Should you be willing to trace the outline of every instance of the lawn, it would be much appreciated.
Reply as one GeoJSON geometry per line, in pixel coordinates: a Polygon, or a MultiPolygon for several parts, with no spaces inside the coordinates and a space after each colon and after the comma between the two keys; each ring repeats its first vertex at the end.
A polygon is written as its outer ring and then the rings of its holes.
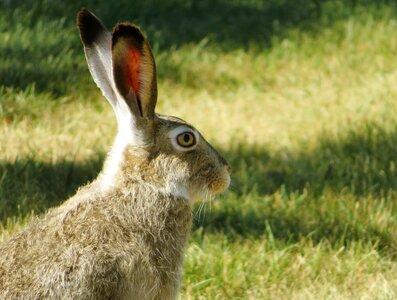
{"type": "Polygon", "coordinates": [[[158,112],[178,116],[195,125],[232,165],[232,183],[229,191],[212,202],[197,206],[194,213],[194,226],[186,253],[181,299],[397,299],[397,7],[392,1],[238,0],[193,1],[171,0],[99,2],[95,1],[0,1],[0,242],[25,225],[33,214],[40,214],[73,195],[77,188],[95,178],[112,143],[116,130],[116,122],[111,109],[90,77],[74,20],[77,11],[84,5],[101,17],[109,28],[119,21],[131,21],[140,24],[150,40],[157,61],[159,88],[158,112]]]}

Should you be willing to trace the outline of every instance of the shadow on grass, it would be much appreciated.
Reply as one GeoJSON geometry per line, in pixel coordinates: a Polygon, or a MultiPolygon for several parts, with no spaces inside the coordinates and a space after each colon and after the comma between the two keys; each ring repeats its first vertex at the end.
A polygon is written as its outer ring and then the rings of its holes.
{"type": "MultiPolygon", "coordinates": [[[[72,1],[12,1],[2,0],[0,4],[0,31],[4,32],[3,41],[0,45],[0,56],[4,58],[0,68],[0,85],[10,86],[23,90],[29,85],[35,85],[38,92],[50,92],[59,95],[73,89],[88,77],[83,56],[83,51],[75,24],[75,15],[82,6],[86,6],[102,18],[104,22],[109,28],[119,21],[133,21],[141,25],[147,33],[155,52],[170,49],[192,43],[196,44],[207,38],[223,51],[252,46],[261,51],[271,45],[274,38],[281,38],[291,29],[303,32],[316,32],[338,20],[345,19],[355,12],[356,7],[393,5],[392,1],[378,1],[360,0],[338,1],[301,0],[239,1],[213,0],[196,1],[172,0],[131,1],[127,0],[113,1],[76,0],[72,1]]],[[[380,9],[371,9],[374,14],[380,9]]]]}
{"type": "Polygon", "coordinates": [[[313,149],[303,149],[298,152],[291,152],[287,150],[276,153],[270,153],[264,148],[259,146],[253,147],[238,146],[231,150],[226,151],[225,155],[233,167],[234,180],[232,190],[238,195],[244,195],[253,191],[261,195],[266,194],[272,194],[282,187],[288,193],[298,192],[302,193],[305,189],[315,196],[320,196],[326,189],[338,193],[345,191],[356,196],[386,196],[397,187],[397,128],[387,130],[376,124],[361,124],[358,129],[345,132],[342,137],[322,137],[318,142],[318,146],[313,149]]]}
{"type": "Polygon", "coordinates": [[[270,0],[266,1],[256,0],[229,1],[225,0],[204,0],[200,1],[172,0],[144,0],[136,1],[122,0],[114,2],[91,0],[74,0],[65,2],[16,0],[18,1],[2,1],[9,3],[2,6],[6,12],[20,8],[22,12],[30,16],[29,24],[33,25],[42,19],[53,20],[65,19],[65,26],[74,26],[76,12],[85,6],[99,16],[110,29],[118,21],[126,21],[135,22],[141,25],[151,38],[160,48],[164,49],[189,43],[197,43],[206,37],[210,36],[214,42],[231,47],[244,47],[252,43],[264,46],[270,46],[273,36],[282,36],[289,28],[310,31],[317,31],[321,25],[329,25],[335,21],[348,17],[358,8],[380,8],[386,5],[394,8],[395,2],[390,0],[348,0],[342,1],[324,0],[270,0]]]}
{"type": "Polygon", "coordinates": [[[17,216],[24,216],[31,212],[40,213],[51,207],[55,206],[59,204],[75,193],[78,187],[90,181],[96,177],[102,165],[103,157],[98,158],[82,163],[78,163],[70,161],[61,161],[54,164],[27,159],[18,160],[13,163],[7,162],[0,162],[0,203],[0,222],[5,222],[6,218],[17,216]]]}
{"type": "MultiPolygon", "coordinates": [[[[324,4],[317,0],[290,0],[246,1],[207,0],[201,1],[169,0],[134,1],[124,0],[114,2],[89,0],[85,1],[78,0],[63,2],[42,1],[8,1],[7,5],[0,6],[9,17],[19,17],[30,16],[27,25],[33,26],[41,20],[51,21],[64,19],[64,27],[74,26],[76,13],[83,6],[88,8],[100,17],[110,29],[117,21],[131,21],[140,24],[147,32],[153,42],[163,49],[188,43],[196,43],[209,36],[217,43],[225,44],[231,47],[243,47],[252,43],[269,46],[272,36],[281,34],[289,28],[301,27],[305,29],[314,30],[316,26],[312,23],[320,20],[323,13],[328,15],[329,11],[322,12],[324,4]],[[18,16],[12,12],[16,9],[20,10],[18,16]]],[[[351,4],[342,5],[344,9],[351,9],[355,1],[347,1],[351,4]]]]}

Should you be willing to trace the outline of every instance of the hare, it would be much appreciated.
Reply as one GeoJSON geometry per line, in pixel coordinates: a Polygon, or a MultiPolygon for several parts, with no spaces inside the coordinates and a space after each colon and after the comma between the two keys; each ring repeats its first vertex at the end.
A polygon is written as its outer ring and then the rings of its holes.
{"type": "Polygon", "coordinates": [[[113,146],[97,179],[82,188],[62,205],[49,211],[43,216],[32,221],[28,227],[0,245],[0,299],[177,299],[180,282],[184,252],[192,222],[192,204],[195,200],[227,190],[230,180],[230,166],[193,126],[178,118],[156,114],[155,109],[157,98],[156,69],[154,60],[149,44],[138,27],[127,23],[118,23],[110,34],[99,19],[86,9],[82,9],[77,16],[77,22],[90,71],[96,83],[114,110],[118,125],[118,132],[113,146]]]}

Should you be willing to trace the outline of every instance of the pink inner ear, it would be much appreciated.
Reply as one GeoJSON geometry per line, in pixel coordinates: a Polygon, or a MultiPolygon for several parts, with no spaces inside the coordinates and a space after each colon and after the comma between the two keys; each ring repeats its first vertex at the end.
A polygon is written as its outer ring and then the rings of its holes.
{"type": "Polygon", "coordinates": [[[129,49],[126,58],[127,61],[125,65],[124,75],[127,83],[128,83],[129,87],[136,93],[134,94],[138,94],[140,86],[139,74],[140,72],[140,65],[141,55],[142,55],[139,50],[132,48],[133,49],[129,49]]]}

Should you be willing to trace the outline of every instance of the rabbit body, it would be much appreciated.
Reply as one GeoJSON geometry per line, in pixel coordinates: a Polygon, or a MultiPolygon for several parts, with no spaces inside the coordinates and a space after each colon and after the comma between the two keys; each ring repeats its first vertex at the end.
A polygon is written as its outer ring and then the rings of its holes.
{"type": "Polygon", "coordinates": [[[35,221],[26,229],[0,247],[0,299],[172,299],[177,296],[184,249],[191,225],[191,208],[187,201],[161,193],[150,187],[135,184],[104,193],[97,192],[97,183],[97,181],[83,188],[63,205],[51,211],[43,218],[35,221]]]}
{"type": "Polygon", "coordinates": [[[84,187],[62,205],[51,210],[43,216],[32,221],[28,227],[0,245],[0,299],[177,299],[180,282],[184,251],[191,227],[193,200],[204,198],[225,190],[230,182],[230,169],[227,163],[201,135],[194,127],[179,118],[160,115],[154,112],[157,99],[156,71],[153,57],[148,43],[136,25],[124,23],[117,25],[111,35],[98,18],[84,8],[78,15],[78,25],[90,71],[95,81],[114,110],[118,124],[118,134],[101,173],[96,180],[84,187]]]}

